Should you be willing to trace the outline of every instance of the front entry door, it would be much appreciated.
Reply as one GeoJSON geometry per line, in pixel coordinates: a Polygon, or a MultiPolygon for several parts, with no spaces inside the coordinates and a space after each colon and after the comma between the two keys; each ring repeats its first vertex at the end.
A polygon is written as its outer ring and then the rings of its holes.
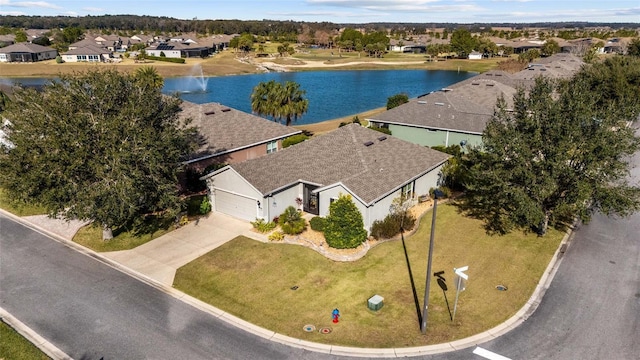
{"type": "Polygon", "coordinates": [[[316,215],[319,215],[319,198],[317,193],[312,192],[318,187],[305,184],[303,192],[303,208],[305,212],[316,215]]]}

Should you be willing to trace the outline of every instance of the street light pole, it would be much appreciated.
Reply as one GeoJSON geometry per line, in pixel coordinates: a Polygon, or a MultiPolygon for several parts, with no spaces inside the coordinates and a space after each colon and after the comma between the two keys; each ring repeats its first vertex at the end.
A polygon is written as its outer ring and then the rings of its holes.
{"type": "Polygon", "coordinates": [[[431,228],[429,248],[428,254],[426,275],[426,279],[424,301],[424,306],[423,310],[422,319],[421,330],[422,334],[426,334],[427,322],[427,313],[429,301],[430,283],[430,277],[432,265],[432,257],[434,244],[434,240],[436,220],[437,203],[439,198],[443,196],[443,194],[438,188],[434,192],[434,203],[431,228]]]}

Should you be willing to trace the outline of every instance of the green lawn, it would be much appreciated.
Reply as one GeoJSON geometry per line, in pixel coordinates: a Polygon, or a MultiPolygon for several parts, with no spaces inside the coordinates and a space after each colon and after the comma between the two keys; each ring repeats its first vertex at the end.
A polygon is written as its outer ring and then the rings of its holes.
{"type": "MultiPolygon", "coordinates": [[[[361,260],[350,263],[334,262],[311,250],[300,246],[272,243],[266,244],[239,237],[178,270],[173,286],[243,319],[276,332],[310,341],[360,347],[404,347],[440,343],[462,338],[487,330],[514,315],[528,300],[564,234],[553,230],[544,239],[531,234],[516,233],[500,237],[487,235],[478,220],[461,216],[453,205],[441,205],[439,209],[432,272],[444,270],[449,288],[447,294],[452,310],[455,297],[453,282],[453,268],[468,265],[469,282],[466,291],[461,293],[455,323],[450,321],[443,294],[436,282],[432,280],[427,337],[421,334],[402,244],[398,241],[386,242],[375,247],[361,260]],[[383,308],[375,313],[367,309],[367,299],[376,293],[385,298],[383,308]],[[303,332],[305,323],[318,327],[330,326],[334,329],[330,335],[303,332]],[[339,324],[331,324],[331,313],[334,308],[340,309],[341,317],[339,324]],[[495,290],[497,284],[508,286],[508,292],[495,290]]],[[[429,211],[414,235],[405,240],[420,302],[423,298],[431,215],[429,211]]]]}
{"type": "Polygon", "coordinates": [[[50,358],[42,352],[35,346],[2,321],[0,321],[0,359],[5,360],[33,360],[40,359],[45,360],[50,358]]]}

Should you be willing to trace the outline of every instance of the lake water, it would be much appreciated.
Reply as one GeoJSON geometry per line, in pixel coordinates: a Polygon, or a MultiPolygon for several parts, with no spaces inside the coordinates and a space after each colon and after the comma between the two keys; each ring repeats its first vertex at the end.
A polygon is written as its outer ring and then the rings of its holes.
{"type": "MultiPolygon", "coordinates": [[[[300,89],[307,91],[305,96],[309,101],[308,112],[298,119],[294,124],[309,124],[349,116],[376,108],[386,106],[387,98],[400,93],[405,93],[411,98],[437,90],[478,74],[467,72],[420,70],[359,70],[353,71],[334,70],[324,71],[270,73],[204,78],[192,77],[166,78],[163,92],[170,94],[178,93],[182,99],[196,103],[216,102],[251,114],[250,96],[254,87],[261,82],[275,80],[279,82],[294,81],[300,84],[300,89]]],[[[41,85],[48,79],[4,79],[0,82],[18,82],[28,85],[41,85]]]]}

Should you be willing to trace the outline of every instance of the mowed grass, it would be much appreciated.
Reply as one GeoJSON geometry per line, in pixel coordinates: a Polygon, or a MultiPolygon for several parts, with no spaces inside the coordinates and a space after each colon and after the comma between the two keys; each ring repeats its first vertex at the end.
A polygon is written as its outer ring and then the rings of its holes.
{"type": "MultiPolygon", "coordinates": [[[[474,335],[501,323],[516,313],[528,300],[564,234],[553,230],[544,239],[532,234],[515,233],[504,236],[488,236],[478,220],[461,216],[453,205],[441,205],[438,209],[432,272],[443,270],[449,288],[447,295],[452,310],[455,297],[453,268],[469,265],[467,290],[460,294],[455,322],[451,323],[443,293],[433,278],[431,284],[428,331],[425,337],[420,332],[417,311],[401,240],[388,242],[375,246],[364,258],[354,262],[334,262],[305,247],[274,243],[260,243],[244,237],[239,237],[179,269],[174,284],[176,288],[250,322],[285,335],[316,342],[359,347],[408,347],[446,342],[474,335]],[[367,309],[367,300],[375,294],[384,296],[384,307],[377,312],[367,309]],[[305,324],[312,324],[318,328],[329,326],[334,330],[328,335],[302,331],[305,324]],[[341,314],[340,323],[332,324],[331,311],[337,307],[341,314]],[[509,291],[499,291],[495,288],[498,284],[507,286],[509,291]]],[[[420,305],[423,301],[431,215],[429,211],[422,220],[417,232],[405,240],[420,305]]]]}
{"type": "Polygon", "coordinates": [[[37,359],[46,360],[50,358],[31,343],[2,321],[0,321],[0,359],[7,360],[35,360],[37,359]]]}

